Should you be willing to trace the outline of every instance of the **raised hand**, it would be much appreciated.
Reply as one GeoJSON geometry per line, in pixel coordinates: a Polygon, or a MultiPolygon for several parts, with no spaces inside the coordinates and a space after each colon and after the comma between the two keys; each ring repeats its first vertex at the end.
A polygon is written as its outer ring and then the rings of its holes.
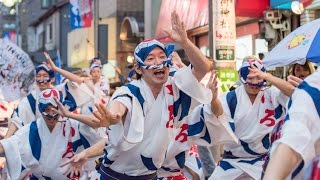
{"type": "Polygon", "coordinates": [[[180,44],[182,44],[186,42],[188,38],[187,35],[184,24],[180,19],[177,13],[175,11],[171,13],[171,19],[172,29],[170,30],[164,29],[164,31],[171,39],[180,44]]]}
{"type": "Polygon", "coordinates": [[[114,124],[118,123],[121,119],[121,115],[119,114],[114,114],[107,110],[107,109],[104,104],[99,103],[101,104],[95,104],[96,107],[98,111],[93,112],[94,116],[98,119],[100,120],[100,126],[103,127],[107,127],[113,124],[114,124]]]}
{"type": "Polygon", "coordinates": [[[299,85],[303,80],[298,77],[291,75],[289,75],[288,78],[288,82],[295,87],[299,86],[299,85]]]}
{"type": "Polygon", "coordinates": [[[217,100],[218,96],[218,88],[219,88],[218,86],[217,75],[215,70],[214,69],[211,73],[209,80],[206,86],[206,87],[210,89],[212,93],[212,101],[213,101],[217,100]]]}
{"type": "Polygon", "coordinates": [[[250,72],[247,77],[247,82],[252,84],[257,84],[265,80],[267,75],[268,74],[262,71],[256,67],[254,66],[252,62],[248,62],[250,63],[250,67],[249,68],[250,72]],[[251,80],[249,79],[255,79],[259,82],[248,82],[249,81],[251,80]]]}
{"type": "Polygon", "coordinates": [[[63,117],[69,117],[71,113],[68,109],[70,108],[63,106],[57,98],[54,98],[54,99],[58,106],[58,109],[53,108],[52,110],[54,111],[63,117]]]}
{"type": "Polygon", "coordinates": [[[70,159],[60,165],[60,167],[65,167],[63,166],[69,165],[69,166],[67,170],[64,174],[65,175],[70,175],[69,177],[71,178],[75,176],[76,176],[80,177],[82,170],[83,165],[84,165],[88,158],[86,154],[86,151],[82,151],[81,153],[77,154],[70,159]]]}
{"type": "Polygon", "coordinates": [[[44,52],[44,55],[47,61],[48,62],[43,62],[48,68],[54,71],[56,70],[56,66],[48,53],[44,52]]]}

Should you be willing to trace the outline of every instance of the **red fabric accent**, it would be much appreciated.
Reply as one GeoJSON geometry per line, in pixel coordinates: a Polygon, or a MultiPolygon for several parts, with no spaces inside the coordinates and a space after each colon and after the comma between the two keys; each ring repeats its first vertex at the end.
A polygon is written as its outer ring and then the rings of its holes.
{"type": "Polygon", "coordinates": [[[103,99],[101,99],[102,104],[106,104],[106,101],[103,99]]]}
{"type": "Polygon", "coordinates": [[[263,16],[263,12],[268,9],[270,5],[269,0],[237,0],[236,3],[236,16],[255,17],[261,17],[263,16]]]}
{"type": "Polygon", "coordinates": [[[179,175],[171,177],[167,177],[167,180],[187,180],[187,179],[183,174],[179,174],[179,175]]]}
{"type": "Polygon", "coordinates": [[[0,108],[4,110],[5,111],[9,110],[3,105],[0,105],[0,108]]]}
{"type": "Polygon", "coordinates": [[[73,138],[75,134],[75,130],[72,126],[71,128],[71,135],[73,138]]]}
{"type": "Polygon", "coordinates": [[[264,103],[265,101],[265,99],[264,94],[261,98],[261,102],[264,103]]]}
{"type": "Polygon", "coordinates": [[[301,4],[302,3],[304,8],[305,8],[310,5],[313,1],[314,0],[300,0],[301,4]]]}

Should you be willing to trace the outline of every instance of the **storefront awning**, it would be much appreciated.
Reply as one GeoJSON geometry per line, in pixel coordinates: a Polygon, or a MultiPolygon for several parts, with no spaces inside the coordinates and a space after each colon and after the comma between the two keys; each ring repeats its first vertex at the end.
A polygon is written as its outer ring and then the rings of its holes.
{"type": "Polygon", "coordinates": [[[173,0],[175,1],[169,0],[162,0],[156,31],[156,35],[154,36],[158,39],[161,39],[166,37],[166,35],[163,31],[163,29],[168,29],[171,25],[171,12],[175,11],[178,13],[186,28],[188,30],[203,26],[208,24],[209,17],[208,14],[208,0],[173,0]]]}

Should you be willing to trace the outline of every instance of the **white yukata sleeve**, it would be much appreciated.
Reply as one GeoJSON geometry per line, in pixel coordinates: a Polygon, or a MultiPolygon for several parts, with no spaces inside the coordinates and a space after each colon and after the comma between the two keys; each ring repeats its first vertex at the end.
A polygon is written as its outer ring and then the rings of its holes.
{"type": "Polygon", "coordinates": [[[63,98],[64,96],[65,100],[71,101],[71,102],[76,104],[77,107],[81,107],[89,102],[93,100],[93,96],[91,90],[83,83],[82,83],[79,85],[76,83],[68,81],[68,82],[61,84],[55,87],[57,89],[63,93],[63,98]]]}
{"type": "Polygon", "coordinates": [[[10,138],[4,139],[0,141],[5,151],[5,154],[8,172],[11,179],[20,179],[20,178],[25,176],[26,174],[24,173],[28,172],[28,168],[23,170],[22,168],[23,164],[22,157],[23,154],[27,153],[27,150],[24,150],[29,146],[28,141],[23,140],[19,137],[29,137],[28,132],[29,126],[25,127],[20,130],[16,133],[20,135],[19,136],[15,135],[11,136],[10,138]]]}
{"type": "Polygon", "coordinates": [[[101,79],[101,83],[100,88],[103,92],[103,94],[104,92],[106,96],[109,92],[110,86],[110,84],[107,78],[103,77],[101,79]]]}
{"type": "Polygon", "coordinates": [[[290,100],[288,104],[291,104],[291,107],[289,108],[287,117],[281,131],[281,136],[278,140],[273,143],[271,153],[272,153],[280,143],[284,143],[290,147],[295,151],[300,154],[305,162],[305,164],[312,160],[316,155],[315,146],[316,141],[320,138],[320,133],[319,128],[320,130],[319,116],[315,106],[311,98],[305,91],[298,89],[297,88],[292,96],[292,101],[290,100]],[[303,101],[303,105],[301,104],[303,101]]]}
{"type": "Polygon", "coordinates": [[[103,138],[103,137],[99,135],[99,133],[89,126],[83,123],[71,119],[72,126],[77,127],[78,127],[79,133],[80,135],[81,133],[80,140],[83,141],[84,148],[86,148],[90,147],[95,144],[100,140],[103,138]]]}
{"type": "Polygon", "coordinates": [[[16,112],[14,112],[12,117],[9,119],[9,123],[8,124],[12,123],[15,124],[15,125],[19,130],[22,126],[22,122],[20,118],[18,116],[16,112]]]}
{"type": "Polygon", "coordinates": [[[27,99],[28,98],[23,98],[20,102],[16,110],[15,110],[11,119],[11,122],[15,124],[19,129],[25,125],[29,122],[36,120],[36,118],[33,112],[27,99]]]}
{"type": "MultiPolygon", "coordinates": [[[[121,103],[127,108],[127,112],[124,123],[123,124],[121,120],[118,124],[108,127],[111,129],[108,132],[110,143],[116,150],[120,152],[123,151],[127,151],[132,148],[143,139],[143,130],[144,126],[140,124],[135,124],[133,120],[135,119],[133,118],[139,119],[143,118],[143,112],[136,112],[140,110],[142,111],[142,109],[137,107],[133,107],[133,102],[136,101],[134,97],[133,96],[131,100],[129,96],[123,95],[125,96],[119,95],[121,96],[114,96],[114,101],[117,101],[121,103]]],[[[142,122],[144,121],[137,121],[137,123],[142,122]]],[[[137,103],[136,106],[140,106],[137,103]]]]}
{"type": "Polygon", "coordinates": [[[209,104],[211,101],[212,97],[211,90],[207,88],[197,80],[195,76],[193,75],[191,66],[190,66],[179,69],[174,75],[173,78],[174,78],[174,82],[179,89],[189,96],[194,99],[198,102],[204,104],[209,104]]]}
{"type": "Polygon", "coordinates": [[[282,107],[286,107],[286,103],[288,102],[289,98],[289,97],[284,94],[284,93],[274,86],[271,86],[269,89],[271,93],[272,102],[278,102],[282,107]]]}
{"type": "Polygon", "coordinates": [[[96,101],[99,100],[105,96],[102,90],[99,88],[95,86],[94,87],[94,94],[93,92],[94,96],[94,97],[96,101]]]}
{"type": "Polygon", "coordinates": [[[11,178],[12,179],[18,179],[20,176],[22,165],[21,165],[22,163],[19,148],[19,141],[16,136],[13,135],[13,136],[7,139],[4,139],[0,141],[5,151],[5,154],[8,171],[9,175],[11,178]]]}
{"type": "Polygon", "coordinates": [[[287,120],[284,124],[281,130],[281,136],[272,146],[272,152],[281,142],[291,147],[295,151],[300,154],[305,162],[311,161],[310,160],[315,157],[315,145],[316,141],[320,138],[320,133],[319,118],[318,113],[313,102],[308,94],[301,90],[296,89],[300,95],[292,101],[292,104],[288,111],[287,120]],[[303,105],[299,104],[303,101],[303,105]]]}
{"type": "Polygon", "coordinates": [[[229,121],[228,114],[224,113],[218,117],[213,114],[211,110],[211,104],[207,104],[205,105],[200,105],[195,108],[192,114],[188,120],[189,127],[188,132],[189,137],[192,142],[198,145],[204,146],[211,145],[216,145],[226,143],[237,143],[238,141],[237,137],[234,134],[229,124],[228,119],[229,121]]]}

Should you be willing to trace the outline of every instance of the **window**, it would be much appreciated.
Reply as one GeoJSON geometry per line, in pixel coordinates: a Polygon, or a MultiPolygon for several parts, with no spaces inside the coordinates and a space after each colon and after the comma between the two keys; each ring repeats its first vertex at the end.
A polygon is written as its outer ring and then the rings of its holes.
{"type": "Polygon", "coordinates": [[[320,18],[320,10],[315,10],[315,19],[316,19],[320,18]]]}
{"type": "Polygon", "coordinates": [[[47,33],[46,31],[47,37],[47,42],[51,42],[53,38],[53,26],[51,22],[47,27],[47,33]]]}
{"type": "Polygon", "coordinates": [[[38,36],[38,50],[44,50],[44,32],[41,32],[38,36]]]}
{"type": "Polygon", "coordinates": [[[49,8],[52,4],[52,0],[41,0],[41,8],[45,9],[49,8]]]}

